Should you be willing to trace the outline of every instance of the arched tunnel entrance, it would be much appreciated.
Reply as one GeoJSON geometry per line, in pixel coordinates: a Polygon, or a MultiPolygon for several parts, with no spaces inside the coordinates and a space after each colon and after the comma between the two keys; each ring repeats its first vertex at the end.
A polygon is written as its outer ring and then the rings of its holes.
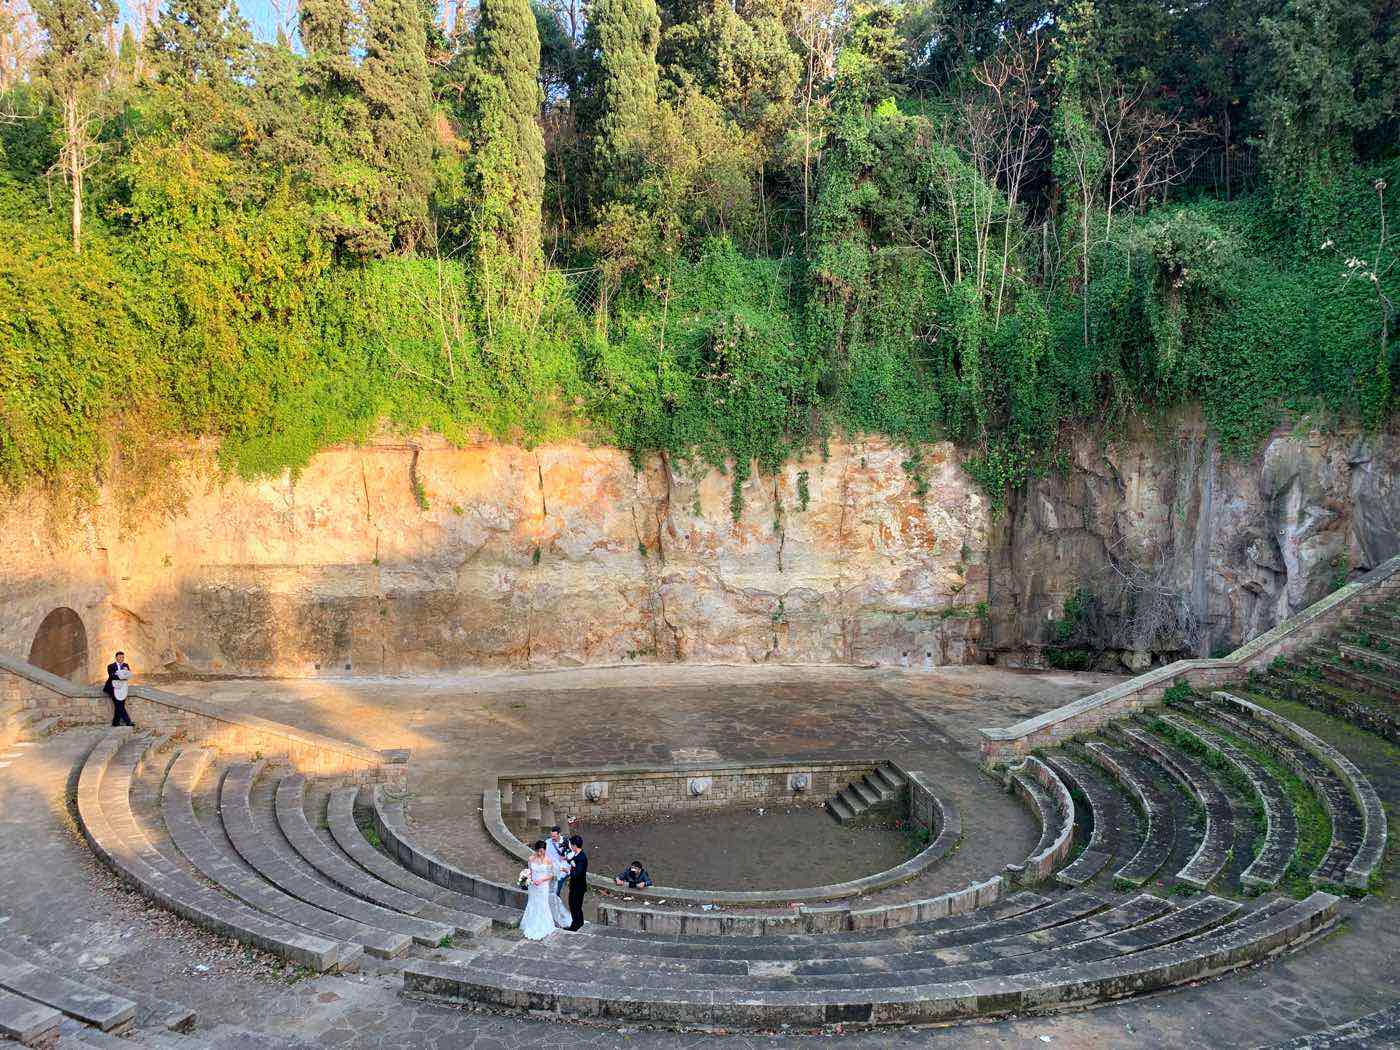
{"type": "Polygon", "coordinates": [[[51,611],[40,624],[29,653],[28,662],[60,677],[77,682],[85,679],[88,662],[88,642],[85,628],[79,615],[71,608],[61,607],[51,611]]]}

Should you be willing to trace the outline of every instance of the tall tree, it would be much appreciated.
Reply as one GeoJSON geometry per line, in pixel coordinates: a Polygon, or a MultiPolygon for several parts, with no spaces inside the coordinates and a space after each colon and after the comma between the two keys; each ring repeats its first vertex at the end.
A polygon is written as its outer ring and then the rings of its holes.
{"type": "Polygon", "coordinates": [[[467,103],[465,136],[470,149],[466,173],[469,208],[468,239],[487,294],[531,312],[543,267],[541,238],[544,171],[544,144],[539,118],[543,97],[539,81],[540,43],[535,15],[527,0],[483,0],[476,32],[474,74],[467,103]]]}
{"type": "Polygon", "coordinates": [[[85,175],[95,161],[94,123],[97,100],[113,59],[105,39],[117,16],[116,0],[32,0],[37,23],[48,39],[35,67],[60,114],[59,137],[60,153],[58,165],[71,191],[71,235],[74,252],[81,252],[81,241],[85,175]]]}
{"type": "Polygon", "coordinates": [[[252,69],[253,41],[248,24],[231,0],[170,0],[163,16],[150,30],[148,41],[157,68],[164,80],[202,84],[221,90],[249,78],[252,69]]]}
{"type": "Polygon", "coordinates": [[[349,57],[354,42],[355,20],[354,12],[348,0],[302,0],[298,7],[299,32],[304,50],[308,57],[314,60],[324,57],[349,57]]]}
{"type": "Polygon", "coordinates": [[[622,163],[651,121],[657,98],[658,80],[657,54],[660,38],[660,20],[655,0],[594,0],[585,37],[585,50],[590,58],[583,85],[585,97],[582,115],[585,130],[591,136],[594,172],[603,200],[628,179],[622,163]]]}
{"type": "Polygon", "coordinates": [[[420,0],[369,0],[364,9],[366,27],[364,57],[359,69],[360,86],[368,109],[368,122],[374,150],[373,163],[383,175],[372,213],[396,248],[411,253],[427,234],[428,201],[433,175],[433,103],[427,54],[428,29],[434,18],[434,9],[420,0]]]}

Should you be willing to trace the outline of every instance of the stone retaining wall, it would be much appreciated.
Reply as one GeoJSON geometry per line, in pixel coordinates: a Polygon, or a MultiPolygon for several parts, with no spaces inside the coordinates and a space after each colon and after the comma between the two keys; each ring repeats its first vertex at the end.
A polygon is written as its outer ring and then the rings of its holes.
{"type": "MultiPolygon", "coordinates": [[[[384,753],[258,717],[216,707],[199,700],[142,685],[130,686],[126,707],[137,726],[167,734],[178,734],[191,743],[221,751],[283,759],[308,776],[334,776],[360,782],[403,782],[407,753],[384,753]]],[[[99,723],[111,721],[112,703],[97,687],[76,685],[29,664],[0,654],[0,702],[10,701],[71,723],[99,723]]]]}
{"type": "Polygon", "coordinates": [[[1182,682],[1199,691],[1208,691],[1233,682],[1323,638],[1369,603],[1400,593],[1400,555],[1396,555],[1366,574],[1249,642],[1223,659],[1182,660],[1143,674],[1105,690],[1008,727],[981,729],[983,760],[990,765],[1001,764],[1040,748],[1053,747],[1073,737],[1087,734],[1159,702],[1166,690],[1182,682]]]}
{"type": "Polygon", "coordinates": [[[559,815],[559,824],[569,815],[593,822],[699,809],[786,803],[831,797],[851,783],[873,772],[878,762],[863,759],[852,761],[800,761],[776,764],[713,763],[657,768],[610,766],[588,771],[564,771],[547,775],[513,774],[498,776],[505,818],[518,826],[525,817],[537,818],[540,804],[549,804],[559,815]],[[806,788],[797,792],[792,781],[806,776],[806,788]],[[589,798],[589,785],[598,785],[599,797],[589,798]],[[701,794],[692,793],[692,785],[704,788],[701,794]]]}

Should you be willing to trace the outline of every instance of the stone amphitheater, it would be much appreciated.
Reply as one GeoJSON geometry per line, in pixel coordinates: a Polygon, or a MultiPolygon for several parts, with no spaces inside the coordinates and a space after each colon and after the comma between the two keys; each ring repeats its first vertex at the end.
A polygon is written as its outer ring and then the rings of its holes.
{"type": "Polygon", "coordinates": [[[1372,1047],[1400,1045],[1400,916],[1387,828],[1400,794],[1400,559],[1393,559],[1223,659],[1182,661],[1124,681],[959,669],[942,675],[859,668],[595,670],[479,681],[457,706],[421,695],[461,684],[342,683],[299,696],[284,682],[210,682],[131,689],[136,730],[105,728],[102,694],[15,659],[0,658],[0,793],[8,841],[0,925],[0,1036],[31,1046],[259,1047],[800,1046],[820,1037],[855,1046],[1055,1046],[1372,1047]],[[876,808],[906,819],[920,846],[905,863],[837,885],[739,891],[656,888],[624,898],[600,889],[583,931],[528,943],[514,932],[524,897],[513,883],[523,839],[591,802],[645,807],[664,797],[752,802],[799,794],[821,798],[839,821],[876,808]]]}

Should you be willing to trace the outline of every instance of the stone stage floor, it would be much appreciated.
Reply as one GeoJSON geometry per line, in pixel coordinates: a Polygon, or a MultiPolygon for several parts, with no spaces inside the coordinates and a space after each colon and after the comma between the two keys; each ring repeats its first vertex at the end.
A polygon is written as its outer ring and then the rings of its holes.
{"type": "MultiPolygon", "coordinates": [[[[101,730],[81,727],[21,749],[0,778],[0,823],[7,841],[0,937],[19,937],[69,965],[197,1007],[202,1026],[187,1045],[193,1050],[334,1047],[346,1050],[513,1050],[530,1047],[763,1050],[832,1044],[846,1050],[892,1047],[1251,1047],[1309,1032],[1389,1005],[1394,981],[1383,996],[1399,940],[1392,898],[1384,893],[1346,929],[1274,964],[1174,993],[1081,1013],[941,1029],[898,1029],[861,1033],[688,1034],[579,1026],[405,1001],[392,967],[367,966],[362,973],[300,980],[150,906],[121,887],[75,833],[63,803],[73,765],[101,730]]],[[[1023,854],[1032,829],[1025,814],[972,765],[978,725],[1002,725],[1100,688],[1114,679],[1091,675],[1029,675],[992,668],[955,668],[928,673],[832,668],[651,667],[520,674],[358,680],[181,682],[171,687],[254,713],[375,746],[412,748],[410,812],[418,835],[459,861],[503,874],[515,868],[480,831],[479,795],[482,778],[494,769],[674,761],[677,753],[709,748],[722,758],[879,753],[929,766],[941,787],[962,802],[969,846],[949,861],[985,872],[1001,855],[1023,854]]],[[[1392,772],[1385,797],[1400,793],[1392,772]]],[[[1396,765],[1388,752],[1375,761],[1396,765]]]]}

